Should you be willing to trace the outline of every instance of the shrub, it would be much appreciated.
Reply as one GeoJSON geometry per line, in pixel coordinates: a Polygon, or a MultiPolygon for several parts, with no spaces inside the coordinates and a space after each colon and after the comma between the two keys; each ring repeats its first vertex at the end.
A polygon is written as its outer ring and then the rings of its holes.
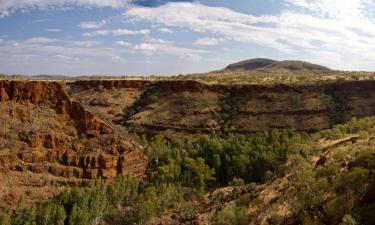
{"type": "Polygon", "coordinates": [[[214,225],[246,225],[249,223],[249,219],[247,215],[246,214],[246,208],[244,207],[232,207],[230,208],[226,208],[217,213],[216,217],[215,218],[214,225]]]}
{"type": "Polygon", "coordinates": [[[344,216],[342,220],[342,224],[341,222],[340,225],[355,225],[357,224],[355,220],[351,215],[348,214],[344,216]]]}
{"type": "Polygon", "coordinates": [[[9,213],[7,213],[0,211],[0,225],[11,225],[11,217],[7,214],[9,213]]]}
{"type": "Polygon", "coordinates": [[[357,157],[355,161],[355,163],[357,166],[365,168],[370,169],[375,167],[375,151],[373,150],[368,149],[361,151],[361,153],[357,157]]]}
{"type": "Polygon", "coordinates": [[[339,168],[339,165],[336,163],[332,163],[328,165],[324,167],[325,166],[319,166],[316,170],[316,176],[320,177],[324,177],[329,178],[338,172],[339,168]]]}
{"type": "Polygon", "coordinates": [[[229,185],[234,186],[242,186],[244,185],[244,181],[243,179],[234,177],[233,179],[229,184],[229,185]]]}
{"type": "Polygon", "coordinates": [[[351,210],[353,206],[353,199],[350,198],[345,195],[341,195],[332,199],[327,203],[326,208],[326,212],[330,220],[333,224],[338,224],[341,219],[345,214],[347,212],[351,210]]]}
{"type": "Polygon", "coordinates": [[[359,167],[355,167],[345,175],[343,176],[341,185],[347,189],[351,190],[356,192],[361,189],[362,185],[367,179],[369,175],[369,171],[370,170],[359,167]]]}

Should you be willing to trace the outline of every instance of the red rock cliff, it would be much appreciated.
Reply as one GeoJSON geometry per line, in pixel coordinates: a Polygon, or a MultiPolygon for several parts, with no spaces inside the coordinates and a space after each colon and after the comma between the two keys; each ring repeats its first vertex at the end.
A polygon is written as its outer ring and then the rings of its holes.
{"type": "Polygon", "coordinates": [[[2,128],[0,132],[0,174],[9,178],[9,182],[1,185],[20,185],[25,186],[33,182],[33,176],[25,175],[31,172],[33,174],[44,174],[42,179],[54,180],[54,184],[58,183],[64,185],[82,185],[91,180],[101,177],[105,179],[111,179],[119,175],[129,174],[140,178],[144,177],[147,163],[142,147],[132,142],[126,141],[122,136],[115,132],[111,126],[88,111],[78,102],[72,101],[66,92],[64,84],[55,82],[0,81],[0,124],[2,128]],[[10,176],[19,177],[13,182],[10,176]]]}

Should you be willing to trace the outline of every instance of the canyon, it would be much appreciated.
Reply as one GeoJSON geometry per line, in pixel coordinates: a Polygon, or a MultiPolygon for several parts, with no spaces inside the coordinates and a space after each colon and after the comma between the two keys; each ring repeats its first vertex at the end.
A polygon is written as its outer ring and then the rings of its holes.
{"type": "Polygon", "coordinates": [[[99,178],[109,181],[118,175],[130,174],[141,180],[145,177],[148,160],[142,147],[134,140],[143,135],[150,137],[160,135],[173,138],[202,134],[226,134],[230,133],[245,134],[276,129],[287,129],[310,132],[326,129],[355,117],[361,118],[375,114],[375,81],[352,81],[307,85],[282,84],[266,85],[243,84],[239,85],[205,83],[192,80],[175,80],[169,79],[159,80],[137,79],[114,80],[102,80],[54,81],[0,81],[0,151],[1,205],[15,206],[22,195],[28,205],[36,201],[46,200],[63,190],[68,186],[86,186],[99,178]]]}

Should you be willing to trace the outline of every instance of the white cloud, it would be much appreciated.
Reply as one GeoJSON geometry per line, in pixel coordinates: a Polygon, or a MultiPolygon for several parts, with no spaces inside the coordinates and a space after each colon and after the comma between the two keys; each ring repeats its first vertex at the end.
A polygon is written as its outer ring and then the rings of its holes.
{"type": "Polygon", "coordinates": [[[115,56],[120,56],[127,53],[128,49],[115,48],[96,46],[90,48],[78,46],[73,46],[70,42],[60,40],[50,44],[36,43],[30,43],[10,41],[4,41],[4,44],[0,44],[0,65],[4,72],[8,73],[27,74],[67,74],[74,75],[114,73],[121,73],[125,69],[122,67],[115,68],[113,65],[122,65],[117,63],[113,60],[121,60],[115,56]]]}
{"type": "Polygon", "coordinates": [[[131,43],[120,40],[121,41],[117,41],[115,44],[115,45],[120,46],[124,46],[128,47],[132,46],[131,43]]]}
{"type": "Polygon", "coordinates": [[[106,21],[104,20],[100,20],[102,21],[97,21],[81,22],[78,26],[82,29],[96,29],[100,28],[106,24],[106,21]]]}
{"type": "Polygon", "coordinates": [[[185,54],[180,58],[192,61],[198,61],[202,58],[199,54],[193,53],[187,53],[185,54]]]}
{"type": "Polygon", "coordinates": [[[150,43],[141,43],[134,46],[135,51],[136,50],[138,50],[145,51],[146,53],[150,53],[153,54],[153,52],[157,50],[159,45],[154,44],[150,43]]]}
{"type": "Polygon", "coordinates": [[[134,45],[132,49],[137,52],[140,52],[147,55],[175,55],[185,59],[192,60],[196,60],[200,59],[200,55],[206,53],[206,51],[192,49],[188,48],[180,47],[174,45],[173,42],[167,41],[160,39],[156,39],[150,38],[144,42],[134,45]]]}
{"type": "Polygon", "coordinates": [[[24,43],[29,44],[48,44],[53,43],[57,41],[57,39],[53,39],[45,37],[33,37],[35,38],[31,38],[24,41],[24,43]]]}
{"type": "Polygon", "coordinates": [[[91,7],[101,8],[105,7],[116,8],[121,8],[125,7],[129,4],[129,0],[0,0],[0,17],[7,16],[15,11],[20,10],[25,11],[32,9],[44,10],[44,9],[60,7],[72,6],[91,7]]]}
{"type": "Polygon", "coordinates": [[[108,30],[96,30],[98,31],[91,32],[87,32],[83,33],[83,36],[91,37],[98,36],[106,36],[110,34],[111,32],[108,30]]]}
{"type": "MultiPolygon", "coordinates": [[[[41,73],[54,73],[58,74],[65,73],[73,74],[92,73],[105,73],[111,73],[124,71],[124,67],[118,67],[117,70],[113,70],[113,65],[119,66],[124,63],[128,62],[124,56],[131,55],[143,54],[147,56],[174,56],[175,59],[183,59],[195,61],[200,59],[200,55],[207,52],[176,46],[172,42],[148,37],[142,42],[137,45],[132,45],[124,41],[119,41],[115,44],[121,46],[126,46],[126,48],[113,46],[109,47],[104,47],[100,45],[101,43],[89,40],[85,41],[71,41],[54,39],[50,39],[43,37],[35,37],[27,40],[18,42],[4,40],[0,47],[0,64],[3,68],[7,68],[3,71],[13,71],[19,73],[41,73]]],[[[134,60],[135,56],[130,58],[134,60]]],[[[145,58],[140,60],[144,62],[145,58]]]]}
{"type": "Polygon", "coordinates": [[[212,7],[196,3],[177,2],[179,3],[170,3],[153,8],[147,7],[133,7],[128,9],[124,14],[131,22],[137,22],[146,21],[163,24],[170,26],[185,28],[198,32],[209,32],[215,34],[221,35],[230,40],[245,42],[249,42],[267,46],[274,48],[286,53],[293,53],[292,49],[287,45],[280,43],[275,32],[268,31],[260,27],[254,25],[258,23],[273,22],[278,19],[271,16],[265,16],[257,17],[250,15],[241,13],[222,7],[212,7]]]}
{"type": "Polygon", "coordinates": [[[341,19],[348,20],[352,17],[365,19],[367,14],[363,12],[370,8],[374,8],[374,3],[375,1],[371,0],[348,0],[344,1],[340,0],[283,0],[287,3],[295,7],[298,7],[306,12],[307,11],[312,13],[316,16],[325,17],[333,19],[341,19]]]}
{"type": "MultiPolygon", "coordinates": [[[[36,59],[43,58],[48,59],[52,57],[56,59],[62,59],[88,57],[111,57],[120,53],[118,49],[113,48],[97,47],[90,47],[82,46],[82,43],[74,42],[61,41],[53,39],[48,40],[47,38],[33,38],[26,40],[22,42],[8,41],[4,42],[4,45],[0,45],[0,52],[9,56],[13,57],[17,57],[21,56],[23,57],[32,55],[32,58],[36,60],[36,59]]],[[[0,62],[3,63],[4,58],[0,62]]]]}
{"type": "Polygon", "coordinates": [[[66,61],[64,60],[70,60],[73,58],[60,54],[58,54],[53,57],[56,57],[58,59],[66,61]]]}
{"type": "Polygon", "coordinates": [[[48,28],[50,29],[46,29],[46,31],[51,32],[61,32],[62,30],[61,29],[53,28],[48,28]]]}
{"type": "Polygon", "coordinates": [[[204,37],[206,38],[201,38],[196,40],[194,43],[196,45],[209,46],[213,46],[218,44],[219,42],[219,40],[215,38],[214,38],[204,37]]]}
{"type": "Polygon", "coordinates": [[[174,31],[168,28],[160,28],[157,30],[163,33],[174,33],[174,31]]]}
{"type": "Polygon", "coordinates": [[[276,15],[265,15],[255,16],[238,12],[227,8],[206,6],[199,3],[174,2],[152,8],[135,6],[128,9],[123,15],[131,22],[149,22],[153,24],[188,29],[195,32],[212,34],[226,40],[260,45],[277,50],[281,54],[292,56],[297,55],[317,61],[320,54],[328,60],[324,63],[337,68],[353,69],[360,66],[350,63],[352,58],[365,63],[360,64],[368,66],[360,69],[375,69],[375,65],[369,66],[371,61],[375,60],[375,16],[370,13],[375,11],[375,0],[283,0],[289,6],[276,15]],[[329,60],[329,57],[340,55],[333,60],[329,60]]]}
{"type": "Polygon", "coordinates": [[[117,30],[112,30],[112,34],[116,36],[127,35],[146,35],[150,34],[150,30],[148,29],[136,30],[120,29],[115,29],[117,30]]]}
{"type": "Polygon", "coordinates": [[[136,30],[120,29],[116,29],[114,30],[99,30],[92,32],[86,32],[82,35],[89,37],[100,36],[106,36],[111,34],[115,36],[130,35],[146,35],[150,34],[151,31],[148,29],[136,30]]]}
{"type": "Polygon", "coordinates": [[[68,44],[75,46],[87,47],[91,47],[96,46],[100,44],[100,42],[96,41],[88,40],[84,40],[86,41],[78,41],[68,42],[68,44]]]}
{"type": "Polygon", "coordinates": [[[112,61],[120,63],[124,63],[127,61],[125,59],[117,55],[111,57],[112,61]]]}

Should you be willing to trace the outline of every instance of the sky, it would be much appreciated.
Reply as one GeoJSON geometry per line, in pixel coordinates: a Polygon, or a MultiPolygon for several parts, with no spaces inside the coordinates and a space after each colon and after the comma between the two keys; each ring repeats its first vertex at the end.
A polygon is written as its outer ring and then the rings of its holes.
{"type": "Polygon", "coordinates": [[[0,0],[0,73],[31,75],[44,74],[61,75],[171,75],[204,72],[220,69],[233,62],[253,58],[269,58],[277,60],[302,60],[327,66],[333,69],[368,71],[375,71],[375,0],[195,0],[191,1],[177,0],[172,1],[162,0],[0,0]]]}

